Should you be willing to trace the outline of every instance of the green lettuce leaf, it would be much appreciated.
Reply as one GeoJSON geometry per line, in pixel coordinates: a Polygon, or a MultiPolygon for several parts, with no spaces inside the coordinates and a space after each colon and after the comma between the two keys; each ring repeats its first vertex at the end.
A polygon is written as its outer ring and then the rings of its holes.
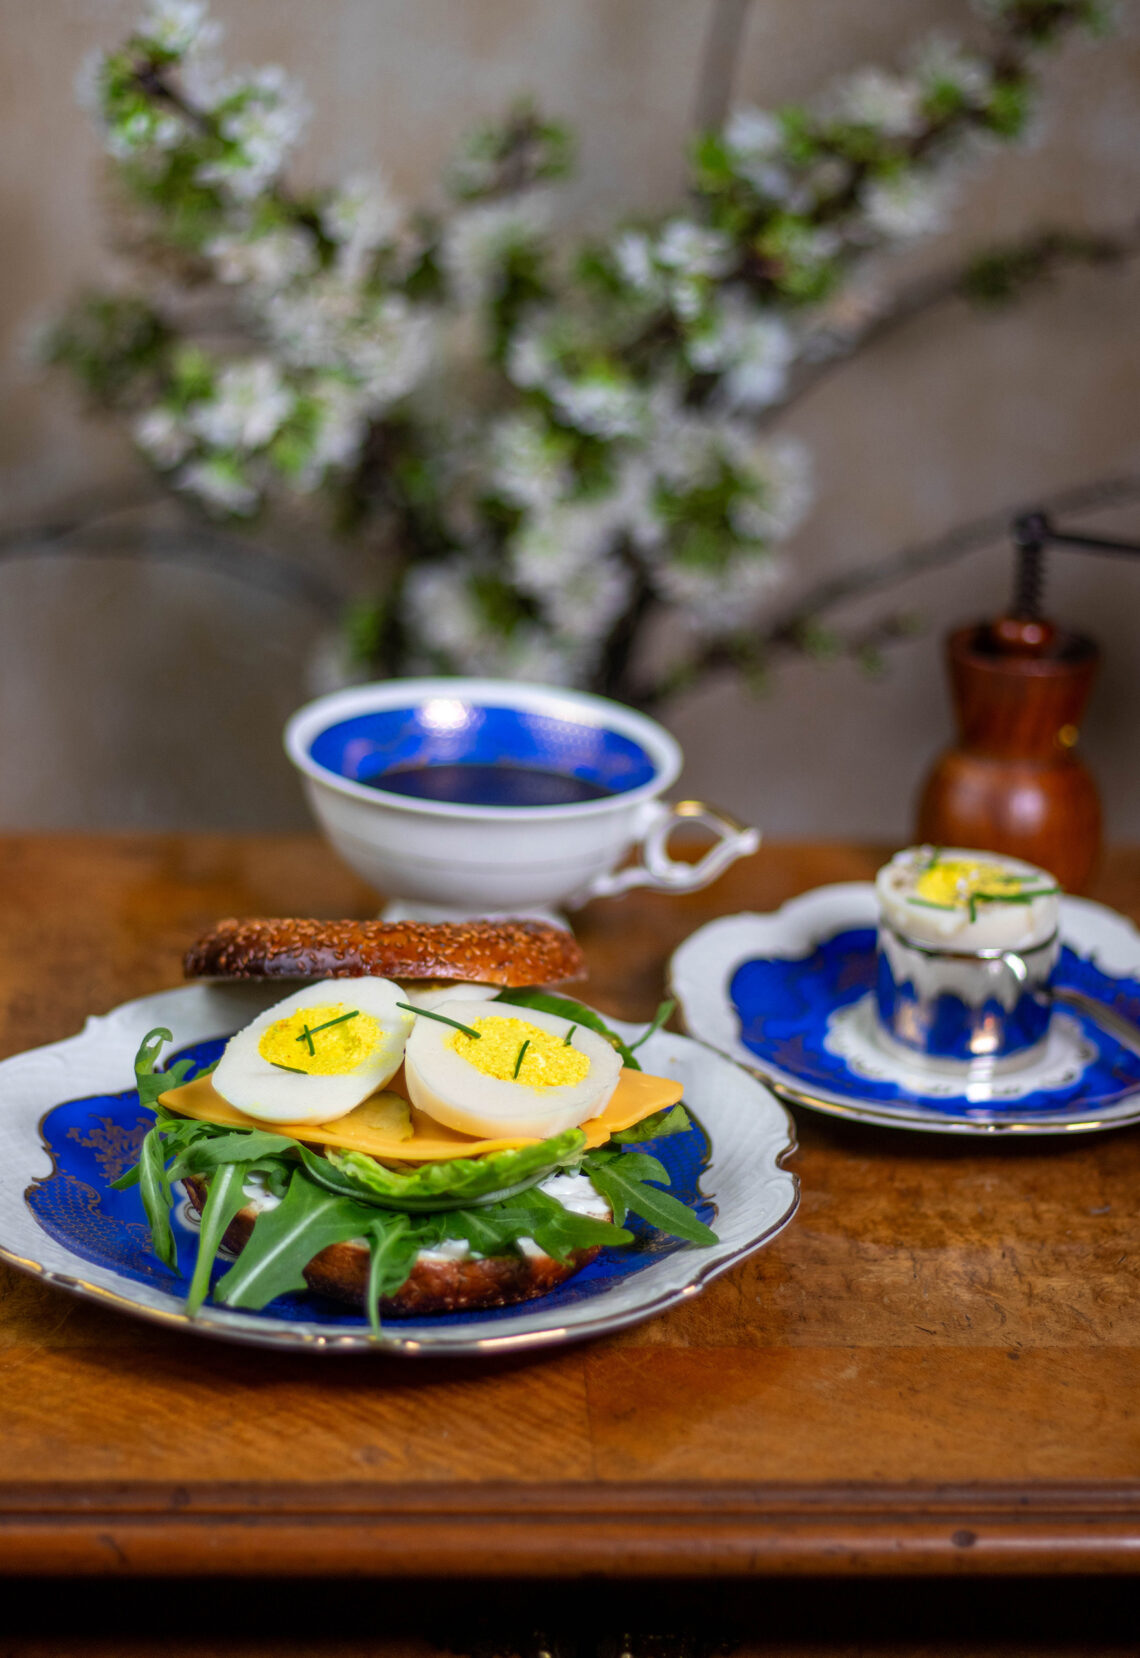
{"type": "Polygon", "coordinates": [[[671,1107],[667,1107],[626,1129],[615,1132],[611,1137],[610,1144],[627,1145],[658,1139],[684,1132],[691,1126],[691,1119],[682,1104],[671,1107]]]}
{"type": "Polygon", "coordinates": [[[430,1212],[497,1202],[534,1184],[563,1167],[579,1163],[586,1136],[581,1129],[571,1129],[533,1145],[477,1157],[423,1164],[405,1173],[385,1167],[366,1154],[330,1148],[327,1159],[302,1147],[299,1152],[308,1172],[325,1187],[376,1205],[411,1212],[430,1212]]]}

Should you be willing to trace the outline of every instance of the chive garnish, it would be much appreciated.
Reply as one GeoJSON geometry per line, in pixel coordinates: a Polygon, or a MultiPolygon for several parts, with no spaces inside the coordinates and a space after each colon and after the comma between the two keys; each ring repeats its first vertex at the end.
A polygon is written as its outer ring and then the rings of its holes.
{"type": "Polygon", "coordinates": [[[945,904],[932,901],[917,897],[912,896],[907,898],[907,902],[913,905],[946,911],[952,911],[957,908],[957,904],[945,904]]]}
{"type": "Polygon", "coordinates": [[[300,1068],[289,1066],[280,1062],[272,1061],[268,1062],[275,1067],[294,1074],[307,1075],[311,1074],[300,1068]]]}
{"type": "Polygon", "coordinates": [[[295,1040],[299,1042],[306,1041],[308,1045],[308,1049],[311,1056],[315,1055],[315,1049],[309,1027],[304,1026],[301,1034],[295,1040]]]}
{"type": "Polygon", "coordinates": [[[473,1039],[480,1039],[481,1033],[469,1026],[443,1015],[411,1004],[397,1003],[397,1006],[418,1016],[426,1017],[448,1025],[463,1032],[473,1039]]]}
{"type": "Polygon", "coordinates": [[[514,1079],[518,1078],[525,1054],[530,1044],[530,1039],[525,1039],[520,1048],[513,1074],[514,1079]]]}
{"type": "Polygon", "coordinates": [[[563,1045],[570,1045],[572,1038],[578,1027],[576,1023],[570,1029],[564,1038],[563,1045]]]}

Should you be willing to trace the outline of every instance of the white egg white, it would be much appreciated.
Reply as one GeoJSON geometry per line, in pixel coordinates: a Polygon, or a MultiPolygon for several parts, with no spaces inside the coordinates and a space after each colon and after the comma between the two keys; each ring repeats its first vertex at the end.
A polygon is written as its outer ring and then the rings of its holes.
{"type": "Polygon", "coordinates": [[[212,1078],[213,1086],[231,1105],[253,1118],[270,1123],[309,1124],[331,1122],[347,1114],[374,1091],[385,1086],[400,1067],[414,1016],[396,1005],[407,997],[396,983],[381,977],[326,980],[308,985],[265,1011],[231,1039],[212,1078]],[[267,1028],[303,1008],[326,1007],[335,1004],[360,1011],[376,1020],[384,1033],[381,1042],[351,1071],[336,1075],[307,1075],[279,1069],[261,1056],[258,1045],[267,1028]]]}
{"type": "Polygon", "coordinates": [[[485,1001],[495,998],[499,993],[499,987],[467,981],[453,981],[441,983],[406,983],[402,986],[403,994],[402,999],[418,1007],[434,1009],[451,1000],[474,1000],[485,1001]]]}
{"type": "Polygon", "coordinates": [[[514,1135],[544,1139],[588,1121],[604,1109],[619,1082],[621,1058],[601,1035],[556,1015],[524,1007],[459,999],[439,1005],[432,1011],[467,1024],[476,1018],[515,1017],[563,1038],[573,1029],[571,1045],[590,1058],[590,1071],[580,1083],[540,1088],[521,1082],[500,1080],[484,1073],[448,1045],[455,1030],[435,1019],[417,1018],[405,1053],[405,1074],[411,1103],[436,1121],[457,1131],[484,1137],[514,1135]]]}

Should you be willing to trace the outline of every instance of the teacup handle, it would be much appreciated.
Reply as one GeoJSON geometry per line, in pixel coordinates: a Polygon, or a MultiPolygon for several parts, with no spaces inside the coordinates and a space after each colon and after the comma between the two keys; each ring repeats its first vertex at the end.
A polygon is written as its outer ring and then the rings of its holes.
{"type": "Polygon", "coordinates": [[[640,843],[641,863],[597,877],[577,894],[572,903],[581,904],[595,897],[613,896],[632,889],[645,886],[676,893],[695,891],[711,883],[736,860],[757,851],[761,840],[760,830],[744,825],[729,814],[698,800],[686,800],[672,805],[650,801],[640,843]],[[718,839],[696,864],[673,860],[668,854],[668,839],[680,822],[696,822],[711,830],[718,839]]]}

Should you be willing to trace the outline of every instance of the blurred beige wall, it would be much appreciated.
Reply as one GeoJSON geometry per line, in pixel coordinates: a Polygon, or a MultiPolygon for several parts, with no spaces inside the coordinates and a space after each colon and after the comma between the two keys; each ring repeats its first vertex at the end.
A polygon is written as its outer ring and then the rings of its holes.
{"type": "MultiPolygon", "coordinates": [[[[307,821],[299,793],[279,751],[279,725],[308,693],[325,623],[294,596],[255,590],[218,567],[114,556],[114,524],[98,558],[68,554],[0,561],[0,826],[293,826],[307,821]]],[[[830,378],[787,422],[815,451],[820,500],[796,544],[785,591],[992,510],[1107,475],[1140,470],[1140,264],[1121,271],[1068,273],[1010,314],[982,318],[954,304],[906,328],[830,378]]],[[[668,202],[677,194],[707,0],[218,0],[234,61],[278,61],[304,78],[316,112],[299,166],[313,178],[380,163],[398,191],[426,197],[459,132],[525,90],[579,128],[582,170],[568,203],[580,223],[668,202]]],[[[97,140],[73,101],[72,74],[86,52],[121,36],[136,8],[113,0],[0,0],[0,203],[3,215],[0,310],[5,336],[0,428],[0,528],[51,520],[63,504],[146,484],[122,434],[84,418],[67,384],[35,379],[21,353],[29,331],[82,283],[107,274],[97,140]]],[[[848,664],[785,666],[760,702],[723,683],[704,686],[666,716],[690,754],[684,786],[784,834],[906,837],[917,780],[949,731],[937,638],[948,624],[999,609],[1007,591],[1009,556],[998,548],[898,589],[887,602],[925,613],[929,631],[894,652],[888,677],[869,682],[848,664]]],[[[977,245],[1043,224],[1117,226],[1140,212],[1140,52],[1133,8],[1124,7],[1125,31],[1107,44],[1070,47],[1047,66],[1044,117],[1031,147],[998,157],[965,181],[954,231],[924,248],[919,264],[932,269],[977,245]]],[[[755,0],[738,72],[737,95],[766,104],[803,96],[862,61],[889,61],[932,26],[959,33],[972,25],[963,0],[755,0]]],[[[1085,730],[1084,749],[1104,788],[1111,837],[1140,841],[1140,564],[1056,557],[1051,584],[1052,610],[1102,640],[1107,663],[1085,730]]],[[[1140,509],[1099,514],[1089,527],[1140,537],[1140,509]]]]}

